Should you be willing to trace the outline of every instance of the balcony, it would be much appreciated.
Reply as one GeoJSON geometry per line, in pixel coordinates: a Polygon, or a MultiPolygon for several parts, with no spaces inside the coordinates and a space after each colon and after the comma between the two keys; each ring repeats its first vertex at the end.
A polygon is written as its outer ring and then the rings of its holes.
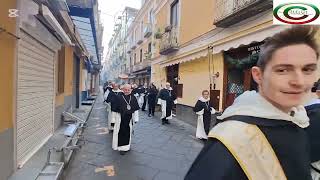
{"type": "Polygon", "coordinates": [[[139,40],[138,40],[137,44],[139,45],[143,43],[143,40],[141,39],[139,40]]]}
{"type": "Polygon", "coordinates": [[[144,55],[144,61],[150,61],[152,57],[152,53],[150,52],[145,52],[144,55]]]}
{"type": "Polygon", "coordinates": [[[149,38],[152,34],[152,29],[150,25],[149,25],[145,27],[144,30],[144,38],[149,38]]]}
{"type": "Polygon", "coordinates": [[[179,50],[178,36],[178,32],[176,27],[172,27],[170,30],[170,31],[165,32],[162,36],[160,40],[160,54],[162,55],[166,55],[175,51],[179,50]]]}
{"type": "Polygon", "coordinates": [[[268,10],[272,10],[273,5],[273,1],[271,0],[217,0],[217,4],[216,2],[217,7],[214,16],[215,16],[214,23],[217,27],[220,27],[225,28],[235,24],[246,19],[256,15],[264,11],[268,10]]]}
{"type": "Polygon", "coordinates": [[[136,49],[137,46],[136,45],[132,45],[131,48],[132,50],[136,49]]]}
{"type": "Polygon", "coordinates": [[[143,60],[145,61],[138,63],[140,64],[137,64],[132,67],[132,72],[140,71],[146,68],[151,66],[151,61],[149,60],[143,60]]]}

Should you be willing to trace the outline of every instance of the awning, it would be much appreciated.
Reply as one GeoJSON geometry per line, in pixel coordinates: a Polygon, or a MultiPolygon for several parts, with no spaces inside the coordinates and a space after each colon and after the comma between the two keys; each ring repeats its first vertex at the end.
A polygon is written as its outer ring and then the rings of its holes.
{"type": "Polygon", "coordinates": [[[204,57],[208,55],[208,51],[206,47],[205,49],[203,49],[199,51],[192,53],[186,55],[180,58],[176,58],[175,60],[172,60],[168,62],[161,63],[160,66],[160,67],[164,67],[171,66],[177,64],[186,62],[191,61],[195,59],[200,59],[198,58],[204,57]]]}
{"type": "Polygon", "coordinates": [[[230,49],[232,49],[237,48],[241,46],[248,45],[255,42],[260,42],[264,40],[269,37],[273,36],[273,35],[290,27],[292,26],[285,26],[281,25],[283,26],[270,26],[264,29],[253,32],[236,38],[222,43],[214,43],[212,44],[213,48],[213,54],[219,53],[219,52],[223,51],[227,51],[230,49]]]}
{"type": "Polygon", "coordinates": [[[252,17],[242,22],[238,25],[233,27],[225,28],[216,28],[202,37],[193,42],[186,46],[182,47],[175,55],[171,56],[162,56],[158,59],[153,62],[153,64],[158,64],[162,67],[170,66],[176,64],[182,63],[190,61],[204,57],[208,55],[208,46],[213,47],[213,54],[219,53],[222,51],[226,51],[233,48],[237,48],[243,45],[247,45],[254,42],[260,42],[269,37],[287,28],[291,27],[291,25],[273,25],[272,20],[273,16],[271,12],[265,12],[264,14],[260,14],[252,17]]]}
{"type": "Polygon", "coordinates": [[[88,59],[86,59],[85,62],[86,68],[88,71],[88,73],[89,71],[90,73],[93,68],[92,62],[88,59]]]}
{"type": "Polygon", "coordinates": [[[132,79],[136,77],[135,75],[131,75],[131,73],[128,77],[128,79],[132,79]]]}
{"type": "Polygon", "coordinates": [[[121,79],[128,79],[129,76],[126,74],[120,74],[119,77],[121,79]]]}
{"type": "Polygon", "coordinates": [[[131,73],[133,75],[146,74],[150,72],[146,69],[144,70],[131,73]]]}

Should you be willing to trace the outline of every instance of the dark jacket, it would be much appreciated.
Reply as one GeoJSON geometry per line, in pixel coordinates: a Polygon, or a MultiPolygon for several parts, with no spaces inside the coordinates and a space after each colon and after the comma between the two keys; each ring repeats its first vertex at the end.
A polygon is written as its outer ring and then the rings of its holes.
{"type": "Polygon", "coordinates": [[[314,162],[315,162],[320,160],[320,103],[316,103],[318,104],[313,104],[305,107],[309,118],[310,118],[310,124],[308,128],[306,128],[306,131],[309,138],[311,150],[311,161],[314,162]]]}

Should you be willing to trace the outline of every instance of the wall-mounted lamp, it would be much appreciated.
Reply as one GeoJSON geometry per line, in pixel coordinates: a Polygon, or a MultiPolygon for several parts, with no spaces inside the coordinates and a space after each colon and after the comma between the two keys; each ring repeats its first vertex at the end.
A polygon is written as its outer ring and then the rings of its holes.
{"type": "Polygon", "coordinates": [[[219,72],[216,72],[214,75],[215,78],[218,78],[219,76],[219,72]]]}

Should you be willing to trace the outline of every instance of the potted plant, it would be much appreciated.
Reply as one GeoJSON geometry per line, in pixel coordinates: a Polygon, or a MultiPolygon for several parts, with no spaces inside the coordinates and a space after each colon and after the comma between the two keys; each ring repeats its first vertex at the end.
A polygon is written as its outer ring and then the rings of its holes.
{"type": "Polygon", "coordinates": [[[160,29],[159,27],[157,31],[154,35],[154,37],[157,39],[161,39],[162,38],[162,34],[160,29]]]}

